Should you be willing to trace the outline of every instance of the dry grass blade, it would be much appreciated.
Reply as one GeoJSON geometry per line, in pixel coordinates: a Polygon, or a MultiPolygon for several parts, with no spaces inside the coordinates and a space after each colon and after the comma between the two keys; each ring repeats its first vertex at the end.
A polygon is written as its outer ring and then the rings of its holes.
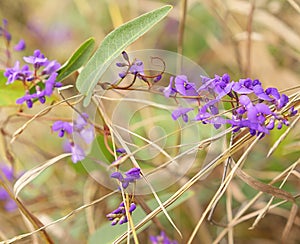
{"type": "Polygon", "coordinates": [[[300,6],[297,4],[299,3],[297,3],[293,0],[287,0],[294,9],[300,14],[300,6]]]}
{"type": "Polygon", "coordinates": [[[256,137],[254,141],[252,141],[252,142],[247,149],[242,155],[236,164],[220,186],[218,190],[206,208],[200,219],[197,224],[192,233],[188,241],[188,244],[192,243],[193,240],[196,234],[202,223],[211,209],[215,202],[219,200],[226,190],[235,174],[236,170],[241,166],[246,159],[248,155],[259,140],[259,137],[256,137]]]}
{"type": "Polygon", "coordinates": [[[267,155],[267,157],[270,157],[271,155],[276,149],[280,143],[284,140],[291,130],[297,123],[300,118],[299,112],[297,117],[293,122],[280,137],[274,144],[270,149],[267,155]]]}
{"type": "MultiPolygon", "coordinates": [[[[271,205],[274,198],[274,196],[272,196],[272,197],[269,201],[265,208],[262,209],[260,214],[257,217],[255,221],[250,228],[250,229],[254,229],[255,227],[259,222],[266,214],[268,212],[269,208],[271,205]]],[[[283,187],[287,180],[290,176],[292,172],[295,168],[297,164],[294,164],[294,167],[291,167],[289,171],[280,185],[279,188],[281,188],[283,187]]],[[[291,200],[294,204],[295,202],[295,200],[293,196],[291,200]]],[[[283,198],[282,194],[281,197],[282,198],[283,198]]],[[[290,199],[286,199],[284,200],[288,200],[290,199]]],[[[286,194],[285,197],[287,197],[286,194]]],[[[281,189],[277,189],[279,190],[281,189]]]]}
{"type": "Polygon", "coordinates": [[[56,157],[51,159],[32,169],[27,171],[16,181],[13,188],[16,199],[17,198],[21,190],[28,184],[33,180],[46,169],[60,160],[66,157],[71,156],[71,153],[64,153],[66,154],[62,154],[56,157]]]}
{"type": "Polygon", "coordinates": [[[61,222],[65,220],[83,210],[104,200],[108,197],[119,191],[117,190],[116,190],[112,192],[98,199],[97,199],[90,203],[83,205],[80,207],[70,212],[66,215],[54,221],[35,230],[31,232],[16,236],[10,239],[3,241],[0,242],[0,244],[9,244],[23,239],[31,236],[32,235],[44,230],[49,227],[56,224],[61,222]]]}
{"type": "Polygon", "coordinates": [[[265,184],[257,180],[246,173],[240,169],[237,169],[236,173],[238,177],[239,177],[247,184],[253,188],[257,190],[265,193],[270,194],[275,197],[286,200],[288,201],[295,202],[295,199],[294,198],[290,193],[275,187],[271,185],[265,184]]]}
{"type": "MultiPolygon", "coordinates": [[[[261,214],[261,209],[249,214],[243,216],[258,199],[263,193],[264,192],[260,192],[255,195],[257,196],[252,197],[250,201],[242,208],[239,211],[228,225],[228,227],[223,230],[218,236],[215,240],[216,243],[219,243],[229,230],[229,227],[238,225],[239,224],[261,214]]],[[[273,184],[283,177],[284,175],[288,174],[292,174],[297,166],[300,162],[300,159],[299,159],[289,167],[270,182],[269,184],[273,184]]],[[[286,200],[284,200],[269,207],[269,209],[277,207],[286,202],[286,200]]]]}
{"type": "MultiPolygon", "coordinates": [[[[214,243],[220,243],[222,239],[223,239],[226,234],[230,229],[231,228],[240,224],[251,219],[260,214],[261,210],[257,210],[238,218],[235,217],[227,226],[224,230],[223,229],[215,240],[214,243]]],[[[284,200],[270,206],[269,209],[272,210],[287,202],[288,201],[284,200]]]]}
{"type": "Polygon", "coordinates": [[[294,203],[290,211],[290,214],[287,222],[283,232],[282,235],[282,243],[288,243],[288,237],[294,222],[297,215],[298,209],[298,205],[295,203],[294,203]]]}

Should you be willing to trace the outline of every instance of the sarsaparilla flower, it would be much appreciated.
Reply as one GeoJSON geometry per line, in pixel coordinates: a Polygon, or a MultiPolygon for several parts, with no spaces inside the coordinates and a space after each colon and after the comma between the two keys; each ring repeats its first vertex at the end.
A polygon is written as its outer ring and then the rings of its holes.
{"type": "MultiPolygon", "coordinates": [[[[32,108],[34,102],[39,100],[42,104],[46,102],[46,97],[51,97],[53,93],[55,88],[61,87],[63,85],[61,83],[56,81],[58,69],[62,66],[55,60],[49,60],[42,54],[40,50],[35,50],[32,56],[24,57],[23,60],[27,63],[21,67],[18,60],[12,68],[7,68],[3,75],[8,78],[6,84],[8,85],[16,81],[22,82],[25,89],[25,95],[22,97],[17,99],[16,103],[19,104],[26,103],[28,108],[32,108]],[[29,69],[31,65],[33,68],[29,69]]],[[[19,46],[23,45],[21,42],[19,46]]]]}
{"type": "Polygon", "coordinates": [[[113,178],[117,179],[122,185],[123,189],[125,189],[130,185],[128,184],[133,183],[137,180],[141,178],[141,172],[139,168],[132,168],[126,172],[125,173],[125,177],[123,176],[121,172],[117,171],[112,173],[110,177],[113,178]]]}
{"type": "Polygon", "coordinates": [[[52,131],[53,131],[57,132],[59,137],[66,137],[67,139],[65,142],[63,147],[65,152],[69,152],[72,153],[72,159],[73,163],[77,163],[79,161],[83,160],[86,156],[84,150],[77,144],[73,141],[73,137],[74,133],[84,140],[86,144],[91,144],[94,138],[94,128],[88,121],[89,116],[85,113],[81,113],[78,117],[73,123],[68,122],[59,120],[59,121],[54,122],[52,126],[52,131]]]}
{"type": "Polygon", "coordinates": [[[118,62],[117,61],[116,66],[121,68],[125,68],[127,69],[122,71],[118,74],[120,78],[121,79],[114,84],[112,84],[111,88],[118,89],[127,89],[131,88],[134,84],[137,78],[147,83],[147,84],[150,88],[151,86],[150,80],[154,83],[155,83],[162,79],[162,76],[165,70],[165,64],[163,60],[158,57],[153,57],[150,59],[156,59],[160,60],[163,64],[163,69],[160,73],[153,75],[149,75],[145,74],[144,65],[144,64],[141,60],[135,59],[131,62],[128,55],[124,50],[122,53],[123,59],[126,61],[122,62],[118,62]],[[122,86],[120,85],[123,80],[128,76],[132,76],[132,80],[129,85],[122,86]]]}
{"type": "Polygon", "coordinates": [[[160,235],[156,236],[150,236],[150,240],[152,244],[177,244],[178,242],[174,240],[172,240],[168,237],[164,231],[161,231],[160,235]]]}
{"type": "MultiPolygon", "coordinates": [[[[121,202],[118,208],[114,210],[110,213],[106,215],[109,221],[113,221],[111,223],[113,226],[119,223],[120,225],[128,222],[128,219],[126,214],[126,210],[124,202],[121,202]]],[[[133,202],[131,202],[130,201],[128,210],[129,214],[133,214],[132,213],[136,208],[136,204],[133,202]]]]}
{"type": "Polygon", "coordinates": [[[248,128],[251,135],[263,136],[264,134],[268,134],[277,124],[277,129],[281,129],[283,125],[289,126],[288,118],[296,115],[298,111],[291,107],[288,114],[282,115],[281,111],[289,102],[288,96],[284,94],[280,94],[276,88],[270,87],[264,90],[261,83],[258,79],[253,80],[249,78],[241,79],[236,82],[231,80],[228,74],[221,75],[223,76],[215,75],[214,79],[204,76],[200,76],[202,80],[202,84],[198,89],[195,83],[189,82],[187,76],[183,75],[179,75],[175,77],[170,77],[170,84],[162,91],[166,97],[174,97],[178,94],[182,96],[186,99],[193,99],[197,98],[200,105],[194,108],[184,108],[180,107],[172,112],[172,118],[177,121],[181,116],[184,122],[188,122],[188,113],[198,107],[198,114],[191,120],[200,121],[204,124],[213,124],[216,129],[220,128],[224,124],[228,124],[234,127],[234,132],[238,132],[242,128],[248,128]],[[219,105],[223,102],[222,100],[226,95],[232,107],[231,117],[219,116],[219,105]],[[211,95],[212,98],[202,98],[202,93],[211,95]]]}

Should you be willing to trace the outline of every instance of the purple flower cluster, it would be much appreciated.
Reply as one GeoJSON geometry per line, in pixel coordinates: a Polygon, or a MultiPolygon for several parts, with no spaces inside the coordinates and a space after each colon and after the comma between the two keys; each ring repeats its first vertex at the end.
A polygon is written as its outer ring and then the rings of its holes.
{"type": "MultiPolygon", "coordinates": [[[[4,188],[0,187],[0,201],[4,202],[4,206],[5,210],[10,212],[16,210],[17,206],[14,200],[12,199],[11,198],[4,188]]],[[[11,182],[14,180],[12,168],[5,165],[1,165],[0,168],[0,169],[5,176],[7,180],[11,182]]],[[[1,181],[1,177],[0,175],[0,179],[1,181]]]]}
{"type": "MultiPolygon", "coordinates": [[[[134,77],[132,83],[128,86],[124,87],[112,86],[115,88],[119,88],[123,89],[131,87],[137,78],[144,81],[145,82],[150,86],[149,79],[151,79],[154,83],[159,81],[162,77],[162,75],[164,71],[156,75],[150,76],[151,75],[146,75],[144,71],[144,65],[142,61],[135,58],[133,62],[131,62],[128,55],[124,50],[122,53],[123,58],[126,62],[120,62],[116,63],[117,68],[118,67],[126,67],[126,70],[119,73],[119,77],[120,77],[122,81],[126,76],[131,75],[135,76],[134,77]]],[[[120,82],[121,81],[117,82],[120,83],[120,82]]]]}
{"type": "MultiPolygon", "coordinates": [[[[124,202],[121,202],[121,203],[118,208],[114,210],[110,213],[106,215],[109,221],[112,221],[111,225],[115,226],[118,222],[120,225],[128,222],[128,219],[126,215],[126,211],[125,207],[124,202]]],[[[136,208],[136,204],[133,202],[131,202],[128,210],[131,215],[136,208]]]]}
{"type": "Polygon", "coordinates": [[[134,182],[139,179],[140,179],[141,176],[140,175],[141,172],[139,168],[132,168],[126,172],[125,173],[125,177],[118,171],[112,173],[110,177],[113,178],[118,179],[120,183],[121,183],[123,188],[126,189],[129,185],[129,184],[134,182]]]}
{"type": "Polygon", "coordinates": [[[164,231],[161,231],[160,235],[156,236],[150,236],[150,240],[152,244],[177,244],[178,242],[174,240],[170,240],[164,231]]]}
{"type": "MultiPolygon", "coordinates": [[[[271,87],[264,90],[259,80],[253,80],[249,78],[245,79],[241,79],[237,82],[231,80],[228,74],[221,76],[216,75],[212,78],[201,76],[202,84],[198,89],[194,83],[190,82],[185,75],[179,75],[175,77],[175,85],[174,82],[174,77],[171,77],[169,85],[162,91],[166,97],[174,96],[178,94],[188,99],[196,99],[204,105],[198,107],[198,113],[193,120],[202,121],[204,124],[209,123],[213,124],[218,129],[222,124],[230,124],[235,128],[235,132],[246,126],[252,135],[261,135],[268,134],[276,124],[278,129],[281,129],[282,125],[289,125],[288,118],[293,116],[298,112],[292,106],[287,114],[282,115],[281,110],[289,103],[289,98],[284,94],[280,94],[276,88],[271,87]],[[219,116],[219,104],[225,96],[232,106],[232,118],[219,116]],[[212,97],[210,100],[208,97],[212,97]]],[[[188,113],[195,108],[184,108],[180,107],[172,112],[172,118],[176,120],[181,116],[186,123],[188,120],[188,113]]]]}
{"type": "Polygon", "coordinates": [[[127,70],[119,73],[119,77],[122,79],[126,77],[126,75],[131,74],[138,76],[141,79],[144,73],[144,66],[142,61],[138,60],[134,60],[132,63],[130,62],[128,54],[124,51],[123,50],[122,55],[123,57],[126,62],[119,62],[115,64],[119,67],[127,67],[127,70]]]}
{"type": "Polygon", "coordinates": [[[59,137],[63,137],[66,136],[67,140],[64,145],[64,151],[72,153],[72,161],[75,163],[84,159],[85,157],[85,153],[83,149],[72,140],[72,136],[75,132],[78,135],[88,144],[92,143],[92,142],[94,138],[94,130],[93,126],[89,123],[88,122],[88,114],[84,113],[83,113],[72,123],[71,123],[63,121],[56,121],[52,126],[52,130],[56,132],[57,132],[59,137]]]}
{"type": "MultiPolygon", "coordinates": [[[[6,69],[4,76],[7,77],[7,85],[12,83],[15,81],[21,81],[24,86],[25,90],[25,95],[22,97],[16,100],[16,104],[21,104],[26,103],[28,108],[32,108],[34,100],[39,100],[42,104],[46,102],[46,97],[49,97],[53,94],[54,88],[60,87],[63,85],[59,82],[55,82],[58,74],[57,72],[61,65],[55,60],[49,60],[42,54],[40,50],[35,50],[33,55],[23,58],[26,64],[21,67],[18,60],[13,67],[6,69]],[[28,64],[34,67],[31,70],[28,64]]],[[[18,44],[21,46],[22,42],[18,44]]]]}

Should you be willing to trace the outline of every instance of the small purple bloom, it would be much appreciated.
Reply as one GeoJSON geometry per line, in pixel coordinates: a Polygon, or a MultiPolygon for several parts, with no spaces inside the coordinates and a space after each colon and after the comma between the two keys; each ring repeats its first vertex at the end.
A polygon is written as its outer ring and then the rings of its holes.
{"type": "Polygon", "coordinates": [[[118,67],[123,67],[128,66],[128,64],[120,62],[117,62],[116,65],[118,67]]]}
{"type": "Polygon", "coordinates": [[[52,126],[52,130],[54,131],[58,131],[58,135],[59,137],[63,137],[65,133],[65,132],[69,134],[72,134],[73,130],[73,127],[71,123],[62,121],[56,121],[52,126]]]}
{"type": "Polygon", "coordinates": [[[41,90],[39,86],[38,85],[34,88],[36,88],[36,91],[35,98],[38,98],[41,103],[44,104],[46,100],[45,95],[45,90],[41,90]]]}
{"type": "Polygon", "coordinates": [[[53,92],[53,89],[56,87],[61,87],[62,84],[58,82],[56,82],[56,78],[58,74],[56,73],[52,73],[49,77],[45,82],[45,95],[47,96],[51,96],[53,92]]]}
{"type": "MultiPolygon", "coordinates": [[[[232,90],[239,94],[248,94],[253,93],[253,83],[251,79],[249,78],[245,79],[241,79],[237,82],[234,83],[232,87],[232,90]]],[[[259,83],[255,83],[256,85],[259,83]]]]}
{"type": "Polygon", "coordinates": [[[83,160],[85,157],[86,156],[84,151],[79,145],[75,144],[74,143],[67,140],[64,144],[64,151],[70,153],[72,153],[71,160],[72,158],[73,163],[77,163],[79,161],[83,160]]]}
{"type": "Polygon", "coordinates": [[[144,72],[144,67],[143,62],[139,61],[141,60],[136,60],[129,69],[129,71],[133,74],[142,74],[143,76],[144,72]]]}
{"type": "Polygon", "coordinates": [[[122,72],[121,72],[118,74],[121,79],[125,78],[127,74],[128,73],[124,71],[122,72]]]}
{"type": "MultiPolygon", "coordinates": [[[[118,208],[114,210],[110,213],[106,215],[109,221],[112,221],[111,225],[113,226],[119,223],[120,225],[128,222],[127,216],[126,215],[126,211],[124,202],[121,202],[121,203],[118,208]]],[[[133,202],[131,202],[128,210],[129,214],[133,214],[132,213],[136,208],[136,204],[133,202]]]]}
{"type": "Polygon", "coordinates": [[[114,172],[109,176],[112,178],[118,179],[119,181],[123,181],[123,179],[124,179],[122,174],[118,171],[114,172]]]}
{"type": "Polygon", "coordinates": [[[164,231],[161,231],[160,235],[156,236],[150,236],[150,240],[152,244],[177,244],[178,242],[174,240],[170,240],[164,231]]]}
{"type": "Polygon", "coordinates": [[[174,77],[172,76],[171,75],[170,80],[168,87],[164,88],[163,92],[165,97],[170,97],[170,96],[175,94],[177,91],[174,87],[173,89],[173,83],[174,77]]]}
{"type": "Polygon", "coordinates": [[[277,108],[278,110],[284,107],[289,101],[288,95],[287,97],[285,94],[282,94],[279,100],[277,100],[277,108]]]}
{"type": "Polygon", "coordinates": [[[48,64],[48,59],[39,51],[41,50],[35,50],[33,56],[23,57],[24,61],[26,62],[34,65],[35,70],[38,70],[40,67],[45,65],[48,64]]]}
{"type": "Polygon", "coordinates": [[[188,122],[188,116],[187,114],[188,112],[193,110],[193,108],[179,108],[175,110],[174,110],[171,115],[173,119],[173,120],[177,120],[179,117],[183,117],[182,118],[184,122],[188,122]]]}
{"type": "Polygon", "coordinates": [[[115,152],[120,153],[126,153],[126,150],[123,148],[119,148],[115,150],[117,151],[115,152]]]}
{"type": "Polygon", "coordinates": [[[26,46],[26,44],[24,40],[22,39],[18,42],[19,43],[15,45],[14,48],[15,51],[21,51],[25,50],[26,46]]]}
{"type": "Polygon", "coordinates": [[[4,71],[4,76],[8,78],[7,82],[6,83],[7,85],[12,83],[16,80],[26,81],[33,73],[29,70],[29,66],[28,65],[24,65],[21,69],[20,66],[20,62],[18,61],[17,60],[13,68],[7,68],[5,72],[4,71]]]}
{"type": "Polygon", "coordinates": [[[291,117],[297,114],[298,110],[295,110],[294,106],[292,106],[289,111],[289,116],[291,116],[291,117]]]}
{"type": "Polygon", "coordinates": [[[186,76],[184,75],[179,75],[175,77],[175,85],[176,91],[180,93],[181,95],[186,96],[197,96],[199,95],[196,90],[196,87],[194,83],[188,82],[188,80],[186,76]]]}
{"type": "Polygon", "coordinates": [[[43,75],[46,74],[50,75],[55,72],[57,72],[60,67],[61,67],[60,63],[59,63],[55,60],[48,62],[42,72],[43,75]]]}
{"type": "Polygon", "coordinates": [[[81,138],[83,138],[84,139],[86,143],[90,144],[93,141],[94,137],[94,130],[93,126],[88,123],[88,114],[84,113],[83,113],[75,120],[74,125],[74,131],[75,131],[80,134],[81,138]]]}
{"type": "Polygon", "coordinates": [[[22,97],[16,100],[16,103],[19,104],[24,104],[22,103],[26,102],[28,108],[32,108],[33,104],[33,103],[32,99],[36,98],[36,94],[30,94],[29,91],[26,91],[26,94],[22,97]]]}
{"type": "Polygon", "coordinates": [[[275,124],[275,120],[272,118],[266,127],[268,130],[272,130],[273,129],[275,124]]]}
{"type": "Polygon", "coordinates": [[[141,178],[140,173],[141,173],[139,168],[133,168],[124,173],[126,177],[122,177],[124,176],[119,172],[113,172],[110,177],[113,178],[118,179],[122,184],[122,186],[125,190],[129,185],[129,184],[141,178]]]}
{"type": "Polygon", "coordinates": [[[257,85],[253,87],[253,91],[257,97],[263,100],[268,101],[272,101],[272,97],[271,99],[265,92],[261,85],[257,85]]]}
{"type": "Polygon", "coordinates": [[[122,51],[122,55],[125,60],[129,62],[129,57],[126,51],[122,51]]]}
{"type": "Polygon", "coordinates": [[[155,83],[161,80],[162,79],[162,75],[161,74],[157,76],[153,79],[153,82],[155,83]]]}
{"type": "Polygon", "coordinates": [[[125,173],[126,176],[125,181],[126,179],[132,181],[136,180],[140,178],[140,172],[141,174],[140,168],[132,168],[126,172],[125,173]]]}
{"type": "Polygon", "coordinates": [[[74,124],[74,128],[78,131],[83,130],[86,125],[88,125],[87,121],[89,116],[88,115],[87,113],[82,113],[82,114],[78,116],[79,117],[75,120],[74,124]]]}
{"type": "Polygon", "coordinates": [[[83,160],[85,157],[85,153],[81,147],[76,144],[74,144],[71,148],[72,158],[71,156],[73,163],[77,163],[79,161],[83,160]]]}

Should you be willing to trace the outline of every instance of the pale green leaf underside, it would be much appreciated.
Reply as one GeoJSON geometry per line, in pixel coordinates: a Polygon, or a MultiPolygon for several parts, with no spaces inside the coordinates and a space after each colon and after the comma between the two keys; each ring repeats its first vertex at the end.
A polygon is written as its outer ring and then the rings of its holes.
{"type": "Polygon", "coordinates": [[[170,10],[171,10],[172,6],[168,5],[145,14],[122,25],[107,35],[98,48],[78,77],[76,84],[78,91],[82,94],[86,96],[83,105],[87,107],[90,102],[93,90],[103,74],[111,63],[117,58],[124,49],[136,40],[154,26],[158,22],[166,16],[170,10]]]}

